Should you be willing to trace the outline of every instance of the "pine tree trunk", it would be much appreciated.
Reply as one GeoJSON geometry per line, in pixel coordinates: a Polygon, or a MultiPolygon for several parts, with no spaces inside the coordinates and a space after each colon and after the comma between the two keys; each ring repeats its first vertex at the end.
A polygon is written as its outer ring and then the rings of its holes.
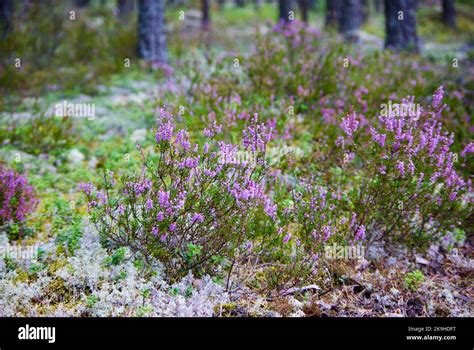
{"type": "Polygon", "coordinates": [[[341,5],[341,10],[339,20],[339,31],[344,34],[348,34],[360,28],[362,21],[362,4],[361,0],[342,0],[341,5]]]}
{"type": "Polygon", "coordinates": [[[336,26],[339,22],[340,13],[341,7],[341,0],[326,0],[326,12],[325,25],[328,26],[336,26]]]}
{"type": "Polygon", "coordinates": [[[166,36],[165,29],[164,12],[165,8],[164,4],[164,0],[139,0],[138,13],[138,56],[148,61],[166,63],[167,61],[166,36]]]}
{"type": "Polygon", "coordinates": [[[0,0],[0,37],[3,37],[12,30],[13,5],[13,0],[0,0]]]}
{"type": "Polygon", "coordinates": [[[202,29],[207,31],[209,29],[210,21],[210,16],[209,1],[211,0],[201,0],[202,18],[202,29]]]}
{"type": "Polygon", "coordinates": [[[301,10],[302,18],[302,19],[304,23],[308,23],[308,18],[309,4],[309,0],[298,0],[299,5],[301,10]]]}
{"type": "Polygon", "coordinates": [[[119,18],[122,20],[127,20],[130,16],[134,9],[134,4],[135,6],[134,0],[118,0],[118,10],[119,18]]]}
{"type": "Polygon", "coordinates": [[[289,20],[290,4],[290,0],[279,0],[279,22],[288,23],[289,23],[290,19],[289,20]]]}
{"type": "Polygon", "coordinates": [[[456,27],[455,9],[454,4],[454,0],[442,0],[442,10],[443,10],[442,14],[443,22],[448,26],[452,28],[456,27]]]}
{"type": "Polygon", "coordinates": [[[386,33],[385,47],[394,50],[405,50],[414,52],[418,52],[418,42],[417,31],[416,14],[417,0],[385,0],[386,33]]]}
{"type": "Polygon", "coordinates": [[[364,23],[367,21],[368,21],[370,14],[370,8],[369,1],[367,0],[361,0],[361,7],[362,23],[364,23]]]}
{"type": "Polygon", "coordinates": [[[75,0],[75,5],[78,7],[85,7],[89,5],[90,4],[90,0],[75,0]]]}

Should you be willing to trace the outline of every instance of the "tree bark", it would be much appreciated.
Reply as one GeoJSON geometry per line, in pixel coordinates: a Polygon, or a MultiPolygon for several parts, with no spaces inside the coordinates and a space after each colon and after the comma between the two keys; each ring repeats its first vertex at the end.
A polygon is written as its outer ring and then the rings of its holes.
{"type": "Polygon", "coordinates": [[[13,6],[13,0],[0,0],[0,37],[4,37],[5,36],[11,31],[13,26],[12,21],[14,4],[13,6]]]}
{"type": "Polygon", "coordinates": [[[85,7],[89,5],[90,4],[90,0],[75,0],[75,5],[78,7],[85,7]]]}
{"type": "Polygon", "coordinates": [[[134,11],[135,4],[135,0],[118,0],[118,10],[119,18],[122,20],[126,20],[130,18],[130,14],[134,11]]]}
{"type": "Polygon", "coordinates": [[[341,9],[341,0],[326,0],[326,10],[325,25],[329,27],[330,26],[336,26],[339,22],[340,15],[341,9]]]}
{"type": "Polygon", "coordinates": [[[360,28],[362,21],[362,4],[361,0],[342,0],[341,5],[341,10],[339,20],[339,31],[344,34],[348,34],[360,28]]]}
{"type": "Polygon", "coordinates": [[[368,0],[361,0],[361,9],[362,23],[364,23],[367,21],[368,21],[370,14],[370,5],[368,0]]]}
{"type": "Polygon", "coordinates": [[[444,23],[448,26],[452,28],[456,28],[456,17],[455,13],[454,0],[442,0],[442,18],[444,23]]]}
{"type": "Polygon", "coordinates": [[[303,22],[307,24],[308,22],[309,3],[309,0],[298,0],[298,4],[299,4],[301,10],[302,18],[303,22]]]}
{"type": "Polygon", "coordinates": [[[279,8],[279,22],[282,22],[286,24],[289,23],[290,19],[289,20],[290,4],[290,0],[279,0],[279,4],[278,2],[279,8]]]}
{"type": "Polygon", "coordinates": [[[209,29],[210,23],[210,8],[209,4],[210,0],[201,0],[202,20],[202,29],[207,31],[209,29]]]}
{"type": "Polygon", "coordinates": [[[385,0],[386,33],[385,47],[396,51],[403,50],[415,52],[418,52],[418,42],[416,16],[417,0],[385,0]]]}
{"type": "Polygon", "coordinates": [[[165,7],[164,0],[139,0],[138,13],[138,56],[148,61],[166,63],[167,61],[167,56],[166,39],[164,13],[165,7]]]}

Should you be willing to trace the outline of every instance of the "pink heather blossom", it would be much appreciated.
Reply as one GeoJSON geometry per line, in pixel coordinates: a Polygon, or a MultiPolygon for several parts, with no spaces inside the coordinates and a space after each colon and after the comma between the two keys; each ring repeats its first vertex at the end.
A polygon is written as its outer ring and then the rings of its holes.
{"type": "Polygon", "coordinates": [[[379,147],[384,147],[386,138],[386,135],[384,134],[379,134],[376,130],[375,128],[371,127],[370,130],[372,136],[372,140],[376,142],[381,146],[379,147]]]}
{"type": "Polygon", "coordinates": [[[364,225],[360,225],[357,230],[355,236],[355,240],[360,240],[364,238],[365,236],[365,227],[364,225]]]}
{"type": "Polygon", "coordinates": [[[356,117],[356,112],[349,114],[344,118],[343,118],[341,123],[340,126],[346,134],[350,137],[352,136],[354,132],[358,129],[359,122],[356,117]]]}
{"type": "Polygon", "coordinates": [[[162,119],[164,120],[160,120],[158,124],[158,128],[156,132],[155,137],[156,142],[167,141],[171,141],[171,140],[175,126],[171,121],[167,119],[162,119]]]}
{"type": "MultiPolygon", "coordinates": [[[[0,163],[0,226],[11,220],[20,222],[25,220],[28,214],[35,209],[39,201],[36,197],[32,186],[28,182],[27,178],[11,169],[6,169],[0,163]]],[[[89,185],[83,185],[87,188],[90,188],[89,185]]]]}
{"type": "Polygon", "coordinates": [[[151,198],[148,198],[145,205],[146,209],[149,211],[153,209],[153,200],[152,202],[151,198]]]}
{"type": "Polygon", "coordinates": [[[169,202],[169,193],[161,190],[158,193],[158,202],[160,206],[164,208],[168,207],[170,203],[169,202]]]}
{"type": "Polygon", "coordinates": [[[466,157],[466,154],[470,153],[474,153],[474,143],[472,142],[467,145],[466,146],[461,152],[461,156],[464,157],[466,157]]]}
{"type": "Polygon", "coordinates": [[[402,161],[398,161],[396,165],[396,167],[399,172],[401,177],[404,177],[405,175],[404,162],[402,161]]]}
{"type": "Polygon", "coordinates": [[[265,152],[267,143],[272,139],[273,132],[273,128],[269,127],[263,123],[259,124],[257,123],[259,115],[255,114],[253,119],[251,125],[244,129],[242,133],[243,137],[243,145],[245,149],[248,149],[253,152],[265,152]]]}
{"type": "Polygon", "coordinates": [[[191,221],[194,223],[194,222],[198,222],[199,223],[204,221],[204,216],[202,214],[198,213],[195,213],[197,214],[193,214],[195,215],[193,216],[191,221]]]}
{"type": "Polygon", "coordinates": [[[435,92],[433,96],[433,99],[432,104],[434,108],[438,108],[439,107],[444,96],[444,87],[441,85],[435,92]]]}

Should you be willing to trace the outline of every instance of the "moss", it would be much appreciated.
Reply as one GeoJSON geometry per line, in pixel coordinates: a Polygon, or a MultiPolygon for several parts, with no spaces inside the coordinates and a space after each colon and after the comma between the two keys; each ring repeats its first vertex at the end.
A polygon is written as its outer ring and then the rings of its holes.
{"type": "Polygon", "coordinates": [[[230,302],[224,304],[216,305],[214,308],[214,315],[218,315],[224,317],[228,317],[235,316],[235,311],[237,310],[237,306],[239,306],[234,302],[230,302]]]}
{"type": "Polygon", "coordinates": [[[27,271],[26,271],[19,269],[17,271],[17,276],[14,280],[14,282],[21,283],[28,283],[30,277],[27,271]]]}

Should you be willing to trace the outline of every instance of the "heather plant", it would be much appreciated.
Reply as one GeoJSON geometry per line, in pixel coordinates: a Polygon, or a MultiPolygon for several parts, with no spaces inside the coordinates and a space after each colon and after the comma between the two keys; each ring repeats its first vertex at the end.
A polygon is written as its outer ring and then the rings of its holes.
{"type": "Polygon", "coordinates": [[[27,217],[35,208],[38,203],[38,200],[33,189],[29,184],[27,178],[23,175],[16,173],[13,169],[8,169],[1,164],[0,165],[0,228],[7,228],[7,232],[11,232],[14,239],[19,238],[22,234],[23,231],[21,225],[25,221],[27,217]],[[8,230],[9,226],[13,226],[14,230],[8,230]]]}
{"type": "Polygon", "coordinates": [[[43,153],[47,153],[58,154],[64,150],[70,148],[76,141],[79,135],[72,117],[56,117],[43,113],[36,113],[28,118],[14,117],[4,114],[0,119],[0,143],[4,146],[8,145],[14,148],[36,155],[43,153]]]}
{"type": "Polygon", "coordinates": [[[155,135],[155,155],[148,155],[140,148],[143,165],[141,173],[123,176],[118,182],[111,173],[105,173],[102,188],[96,189],[90,184],[81,185],[87,199],[92,219],[105,243],[118,246],[125,246],[146,256],[153,256],[162,262],[171,278],[187,274],[190,270],[196,273],[216,273],[224,264],[232,266],[236,259],[242,258],[250,249],[256,232],[250,229],[252,223],[266,217],[275,217],[275,207],[264,190],[262,179],[265,172],[265,147],[271,136],[271,131],[255,120],[243,132],[243,148],[252,155],[251,160],[239,159],[238,146],[218,141],[214,138],[219,131],[216,125],[211,125],[203,131],[208,140],[203,146],[192,143],[186,130],[177,130],[173,117],[162,109],[158,118],[158,124],[155,135]]]}
{"type": "MultiPolygon", "coordinates": [[[[380,116],[378,122],[369,123],[363,126],[355,113],[348,115],[342,119],[340,126],[343,132],[336,141],[342,152],[342,161],[345,172],[354,176],[355,182],[347,192],[354,211],[356,227],[365,227],[365,240],[369,245],[378,240],[382,240],[388,243],[403,242],[418,245],[441,238],[460,227],[471,212],[472,194],[471,181],[463,179],[456,170],[461,160],[460,156],[452,151],[453,135],[445,131],[442,125],[442,113],[445,106],[442,102],[444,92],[441,86],[435,94],[430,108],[426,112],[421,109],[411,109],[411,113],[403,113],[401,109],[388,110],[380,116]]],[[[403,100],[400,106],[415,106],[413,96],[403,100]]]]}

